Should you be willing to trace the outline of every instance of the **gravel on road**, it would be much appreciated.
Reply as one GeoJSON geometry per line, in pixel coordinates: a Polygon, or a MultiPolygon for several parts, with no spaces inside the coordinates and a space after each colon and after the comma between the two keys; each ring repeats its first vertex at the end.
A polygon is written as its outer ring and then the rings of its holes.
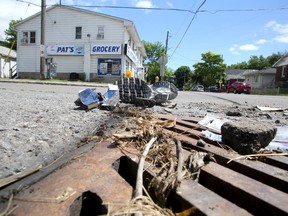
{"type": "MultiPolygon", "coordinates": [[[[44,166],[50,163],[62,155],[75,149],[84,138],[90,135],[100,127],[109,130],[109,123],[113,128],[113,122],[111,119],[110,111],[102,110],[96,108],[89,111],[78,109],[74,102],[78,97],[78,91],[85,87],[78,87],[70,88],[61,86],[41,85],[25,86],[25,84],[14,84],[15,89],[6,87],[1,84],[0,89],[0,166],[0,178],[4,178],[40,164],[44,166]]],[[[212,96],[199,93],[189,92],[179,92],[178,97],[172,102],[178,104],[173,108],[162,106],[157,106],[147,109],[152,112],[157,113],[171,114],[177,116],[194,116],[202,118],[208,113],[226,117],[232,119],[239,118],[239,115],[226,116],[228,112],[239,114],[241,118],[249,118],[258,120],[268,122],[274,125],[288,125],[288,118],[285,112],[261,112],[251,105],[244,102],[236,103],[230,100],[218,98],[212,96]]],[[[107,88],[99,88],[101,93],[105,92],[107,88]]]]}

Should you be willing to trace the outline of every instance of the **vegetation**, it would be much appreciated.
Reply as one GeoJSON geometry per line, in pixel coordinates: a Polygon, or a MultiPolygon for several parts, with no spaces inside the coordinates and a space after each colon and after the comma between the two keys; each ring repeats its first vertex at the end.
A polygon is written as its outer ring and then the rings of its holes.
{"type": "MultiPolygon", "coordinates": [[[[150,43],[152,42],[143,41],[143,45],[144,44],[147,56],[144,60],[144,64],[148,66],[147,76],[147,80],[152,83],[155,82],[155,78],[157,75],[160,79],[160,66],[158,62],[158,60],[160,57],[165,55],[165,49],[164,45],[160,42],[150,43]]],[[[173,75],[173,70],[166,67],[165,68],[164,75],[164,79],[167,79],[168,77],[173,75]]]]}
{"type": "Polygon", "coordinates": [[[4,34],[5,32],[6,37],[5,41],[0,41],[0,45],[6,47],[10,49],[11,47],[13,50],[17,50],[17,33],[15,29],[12,27],[21,21],[23,20],[21,19],[19,20],[14,20],[10,21],[9,26],[9,28],[5,30],[4,34]]]}
{"type": "Polygon", "coordinates": [[[175,83],[178,88],[180,88],[180,89],[184,87],[184,86],[191,78],[192,73],[191,69],[187,66],[182,66],[180,67],[176,70],[174,74],[175,76],[175,83]]]}
{"type": "Polygon", "coordinates": [[[278,53],[274,53],[266,58],[261,55],[259,57],[257,56],[251,56],[248,62],[243,62],[235,64],[228,66],[229,69],[251,69],[260,70],[270,68],[274,65],[273,64],[277,62],[284,54],[279,52],[278,53]]]}
{"type": "Polygon", "coordinates": [[[202,58],[201,58],[203,62],[199,62],[193,65],[194,69],[195,68],[193,77],[197,83],[200,83],[205,86],[209,86],[213,84],[217,83],[221,80],[225,80],[226,76],[225,72],[226,66],[223,59],[221,55],[212,53],[213,52],[207,52],[202,54],[202,58]]]}

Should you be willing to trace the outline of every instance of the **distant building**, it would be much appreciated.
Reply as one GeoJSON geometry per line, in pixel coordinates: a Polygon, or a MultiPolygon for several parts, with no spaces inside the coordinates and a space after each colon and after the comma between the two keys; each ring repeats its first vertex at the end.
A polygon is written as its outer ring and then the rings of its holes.
{"type": "Polygon", "coordinates": [[[2,46],[0,46],[0,78],[10,78],[11,76],[11,68],[13,71],[13,67],[16,67],[16,63],[17,55],[16,51],[10,49],[2,46]]]}
{"type": "Polygon", "coordinates": [[[46,57],[45,76],[49,77],[56,74],[56,77],[62,79],[81,78],[89,81],[112,82],[125,75],[126,71],[131,70],[134,77],[144,77],[143,59],[146,55],[144,46],[132,21],[104,14],[63,5],[58,5],[50,7],[46,11],[46,22],[45,47],[40,47],[41,23],[41,14],[38,13],[26,19],[15,25],[18,37],[17,46],[18,57],[17,60],[19,78],[40,78],[40,51],[46,57]]]}
{"type": "Polygon", "coordinates": [[[269,69],[257,70],[248,70],[244,71],[243,76],[245,77],[245,81],[249,83],[252,87],[257,88],[265,88],[274,87],[275,81],[275,76],[276,72],[275,68],[267,68],[269,69]]]}
{"type": "Polygon", "coordinates": [[[276,70],[275,82],[277,86],[282,87],[288,87],[288,54],[286,54],[277,61],[273,66],[276,70]]]}
{"type": "Polygon", "coordinates": [[[243,74],[245,70],[243,69],[227,69],[225,70],[226,76],[227,85],[231,85],[233,83],[237,81],[243,81],[245,80],[245,76],[244,78],[243,74]]]}

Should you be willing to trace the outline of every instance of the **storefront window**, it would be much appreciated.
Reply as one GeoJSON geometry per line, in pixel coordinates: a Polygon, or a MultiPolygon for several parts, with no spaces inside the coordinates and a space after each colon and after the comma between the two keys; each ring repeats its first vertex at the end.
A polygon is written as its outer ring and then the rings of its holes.
{"type": "Polygon", "coordinates": [[[109,75],[116,76],[120,76],[121,72],[121,59],[109,59],[99,58],[98,61],[98,76],[105,76],[109,75]]]}

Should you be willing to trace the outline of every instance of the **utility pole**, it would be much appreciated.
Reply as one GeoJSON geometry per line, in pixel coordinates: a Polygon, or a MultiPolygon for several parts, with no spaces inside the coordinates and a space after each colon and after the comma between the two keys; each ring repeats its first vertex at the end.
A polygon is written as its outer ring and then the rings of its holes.
{"type": "Polygon", "coordinates": [[[168,45],[169,31],[167,31],[166,42],[165,51],[164,56],[161,56],[158,61],[160,65],[160,73],[161,81],[164,81],[164,77],[165,65],[167,64],[168,60],[167,55],[168,45]]]}
{"type": "Polygon", "coordinates": [[[168,45],[169,31],[167,31],[166,41],[165,52],[166,57],[167,55],[168,45]]]}
{"type": "Polygon", "coordinates": [[[45,31],[46,25],[45,27],[46,21],[46,0],[41,0],[41,33],[40,50],[40,78],[41,80],[45,79],[44,73],[45,69],[45,31]]]}

